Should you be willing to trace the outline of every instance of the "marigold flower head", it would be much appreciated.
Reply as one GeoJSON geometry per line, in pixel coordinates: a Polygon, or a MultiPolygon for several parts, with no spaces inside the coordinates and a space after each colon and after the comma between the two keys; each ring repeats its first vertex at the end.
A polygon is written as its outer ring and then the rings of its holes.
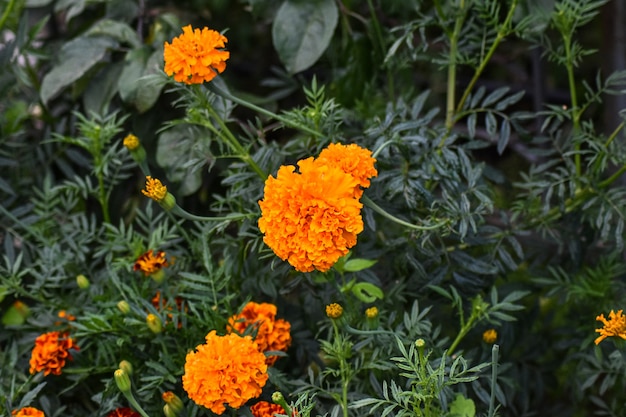
{"type": "MultiPolygon", "coordinates": [[[[290,323],[282,319],[276,319],[277,307],[269,303],[264,303],[248,302],[240,313],[229,318],[228,325],[229,331],[243,334],[247,328],[251,327],[256,331],[255,341],[262,352],[271,351],[286,351],[291,344],[290,323]]],[[[279,357],[274,355],[266,357],[266,363],[270,366],[274,364],[279,357]]]]}
{"type": "Polygon", "coordinates": [[[225,404],[236,409],[240,407],[250,399],[258,397],[268,379],[267,368],[264,355],[250,336],[242,337],[233,333],[222,336],[217,335],[215,331],[211,331],[206,337],[206,343],[198,346],[191,352],[187,354],[182,379],[183,387],[190,399],[219,415],[225,411],[225,404]]]}
{"type": "Polygon", "coordinates": [[[133,271],[139,271],[143,272],[144,276],[149,276],[154,274],[158,272],[163,268],[169,265],[164,251],[160,251],[156,252],[151,249],[146,252],[139,257],[135,263],[133,267],[133,271]]]}
{"type": "Polygon", "coordinates": [[[71,314],[66,312],[66,310],[60,310],[58,313],[58,317],[61,318],[65,319],[69,321],[75,321],[76,319],[76,317],[75,316],[71,314]]]}
{"type": "Polygon", "coordinates": [[[141,415],[130,408],[126,407],[122,407],[124,408],[117,408],[109,413],[106,417],[141,417],[141,415]]]}
{"type": "Polygon", "coordinates": [[[131,133],[130,132],[123,140],[123,145],[130,151],[136,150],[140,146],[140,142],[138,138],[138,137],[131,133]]]}
{"type": "Polygon", "coordinates": [[[309,272],[316,269],[325,273],[342,256],[346,255],[351,247],[356,244],[356,237],[363,229],[363,223],[360,212],[362,205],[354,196],[354,191],[357,181],[337,167],[315,163],[312,157],[298,162],[300,172],[296,174],[294,166],[281,166],[275,178],[271,176],[265,181],[264,199],[259,202],[262,214],[258,222],[259,228],[264,235],[264,241],[281,259],[286,260],[300,272],[309,272]]]}
{"type": "Polygon", "coordinates": [[[167,187],[163,185],[159,179],[153,178],[150,176],[146,176],[146,189],[142,191],[143,194],[157,202],[163,201],[167,195],[167,187]]]}
{"type": "MultiPolygon", "coordinates": [[[[260,401],[250,407],[251,414],[255,417],[274,417],[279,414],[285,415],[286,413],[285,409],[281,406],[277,404],[270,403],[266,401],[260,401]]],[[[294,411],[292,414],[294,417],[298,414],[294,411]]]]}
{"type": "Polygon", "coordinates": [[[343,309],[341,305],[337,303],[332,303],[328,305],[327,305],[325,311],[326,309],[326,314],[329,318],[336,319],[341,317],[343,313],[343,309]]]}
{"type": "Polygon", "coordinates": [[[368,319],[373,319],[377,317],[378,315],[378,310],[376,306],[374,306],[365,310],[365,314],[368,319]]]}
{"type": "Polygon", "coordinates": [[[183,27],[183,33],[172,40],[172,44],[165,42],[164,47],[165,73],[169,76],[173,75],[176,81],[188,84],[199,84],[210,81],[219,73],[223,72],[226,67],[226,61],[230,56],[230,52],[220,49],[225,47],[225,43],[228,41],[226,37],[218,32],[207,28],[193,30],[191,25],[183,27]]]}
{"type": "Polygon", "coordinates": [[[332,143],[322,151],[316,160],[316,163],[329,165],[338,167],[346,173],[354,177],[357,183],[354,189],[354,196],[359,199],[363,193],[362,188],[368,188],[370,185],[370,178],[377,176],[378,172],[374,166],[376,159],[372,157],[372,153],[369,149],[363,148],[355,144],[344,145],[336,143],[332,143]]]}
{"type": "Polygon", "coordinates": [[[70,349],[79,350],[79,348],[67,333],[62,333],[55,331],[43,334],[37,337],[35,341],[35,345],[31,355],[30,364],[30,373],[32,374],[43,371],[45,376],[51,374],[60,375],[62,369],[65,365],[67,359],[73,360],[69,351],[70,349]]]}
{"type": "Polygon", "coordinates": [[[599,337],[595,339],[595,344],[598,345],[603,340],[608,337],[616,336],[626,340],[626,316],[623,315],[623,310],[618,310],[616,314],[612,309],[609,314],[609,319],[607,320],[603,313],[595,318],[603,323],[603,328],[595,329],[595,332],[600,333],[599,337]]]}
{"type": "Polygon", "coordinates": [[[15,417],[45,417],[43,411],[33,407],[24,407],[22,408],[17,410],[13,410],[11,415],[15,417]]]}
{"type": "Polygon", "coordinates": [[[497,338],[498,335],[496,330],[494,329],[487,329],[489,330],[484,331],[482,337],[484,342],[488,344],[492,344],[496,342],[497,338]]]}

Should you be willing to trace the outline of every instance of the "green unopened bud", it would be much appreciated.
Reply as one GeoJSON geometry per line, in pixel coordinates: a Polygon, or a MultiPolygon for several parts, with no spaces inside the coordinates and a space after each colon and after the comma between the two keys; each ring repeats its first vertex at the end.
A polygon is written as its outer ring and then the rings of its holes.
{"type": "Polygon", "coordinates": [[[179,417],[179,416],[172,408],[169,404],[165,404],[163,407],[163,412],[166,417],[179,417]]]}
{"type": "Polygon", "coordinates": [[[280,405],[285,411],[285,412],[288,416],[292,416],[293,414],[291,407],[288,405],[282,393],[278,391],[277,391],[272,394],[272,401],[276,404],[280,405]]]}
{"type": "Polygon", "coordinates": [[[89,288],[90,284],[90,282],[88,278],[85,275],[81,274],[79,275],[77,275],[76,280],[78,287],[82,289],[86,289],[89,288]]]}
{"type": "Polygon", "coordinates": [[[146,317],[146,323],[149,328],[153,333],[157,334],[161,332],[163,327],[163,325],[161,319],[157,316],[153,314],[148,314],[146,317]]]}
{"type": "Polygon", "coordinates": [[[173,209],[176,205],[176,200],[174,196],[170,193],[168,192],[163,200],[162,199],[159,203],[164,210],[169,211],[173,209]]]}
{"type": "Polygon", "coordinates": [[[117,369],[114,373],[114,378],[117,386],[119,390],[123,393],[130,392],[131,388],[131,383],[130,378],[127,372],[122,369],[117,369]]]}
{"type": "Polygon", "coordinates": [[[133,368],[132,364],[128,361],[126,360],[122,360],[119,364],[118,368],[124,371],[129,375],[132,375],[133,373],[133,368]]]}
{"type": "Polygon", "coordinates": [[[131,308],[129,304],[124,300],[117,302],[117,307],[123,315],[124,314],[129,314],[131,310],[131,308]]]}
{"type": "Polygon", "coordinates": [[[170,407],[168,408],[177,415],[181,413],[184,409],[184,405],[181,399],[175,394],[171,391],[167,391],[162,394],[162,398],[166,403],[166,405],[170,407]]]}
{"type": "Polygon", "coordinates": [[[424,340],[420,338],[415,341],[415,345],[417,348],[421,348],[425,347],[425,343],[426,344],[424,340]]]}

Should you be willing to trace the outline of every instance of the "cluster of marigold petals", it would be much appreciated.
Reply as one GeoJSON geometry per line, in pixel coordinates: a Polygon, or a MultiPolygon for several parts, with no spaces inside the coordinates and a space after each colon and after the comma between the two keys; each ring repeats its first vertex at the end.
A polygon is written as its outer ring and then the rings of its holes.
{"type": "Polygon", "coordinates": [[[263,200],[259,201],[262,215],[258,222],[259,228],[264,235],[264,241],[282,260],[286,260],[300,272],[309,272],[315,269],[324,272],[328,270],[356,244],[356,236],[364,229],[361,214],[362,205],[359,200],[362,193],[361,187],[369,185],[369,178],[378,174],[374,168],[375,159],[371,156],[371,152],[356,145],[343,145],[337,144],[324,150],[317,159],[311,157],[298,162],[298,173],[294,166],[281,166],[275,178],[271,176],[266,180],[263,200]],[[354,156],[354,161],[347,160],[354,156]]]}
{"type": "Polygon", "coordinates": [[[41,335],[36,338],[30,361],[30,373],[32,374],[43,371],[45,376],[51,374],[60,375],[63,367],[64,367],[67,359],[72,359],[69,349],[79,350],[79,348],[67,333],[61,333],[57,331],[53,331],[41,335]]]}
{"type": "Polygon", "coordinates": [[[36,408],[32,407],[24,407],[22,408],[17,410],[13,410],[11,415],[14,417],[45,417],[44,413],[40,410],[36,408]]]}
{"type": "Polygon", "coordinates": [[[164,59],[165,63],[164,70],[167,75],[173,75],[176,81],[188,84],[199,84],[210,81],[219,73],[223,72],[226,67],[226,61],[230,56],[230,52],[220,49],[225,47],[225,43],[228,41],[226,37],[218,32],[207,28],[199,29],[192,29],[192,25],[188,25],[183,28],[183,33],[172,40],[171,44],[166,41],[164,45],[164,59]]]}
{"type": "MultiPolygon", "coordinates": [[[[244,307],[240,313],[229,318],[228,325],[229,332],[235,332],[239,334],[244,334],[248,328],[252,327],[256,335],[254,339],[259,348],[262,352],[273,351],[286,351],[291,344],[290,323],[282,319],[276,319],[277,308],[274,304],[268,303],[263,303],[249,302],[244,307]]],[[[275,355],[266,357],[266,363],[270,366],[274,364],[279,357],[275,355]]]]}
{"type": "Polygon", "coordinates": [[[139,257],[134,264],[133,269],[135,271],[141,271],[145,276],[149,276],[154,274],[159,271],[163,268],[168,266],[168,262],[164,251],[160,251],[148,250],[139,257]]]}
{"type": "MultiPolygon", "coordinates": [[[[250,407],[251,414],[255,417],[274,417],[277,415],[286,415],[286,412],[283,407],[277,404],[270,403],[266,401],[260,401],[250,407]]],[[[294,410],[292,414],[293,417],[297,416],[297,414],[294,410]]]]}
{"type": "Polygon", "coordinates": [[[603,323],[603,328],[594,330],[601,335],[594,340],[597,346],[600,342],[608,337],[619,337],[626,340],[626,316],[623,315],[623,310],[619,310],[615,313],[612,309],[609,314],[609,319],[607,320],[603,313],[595,318],[603,323]]]}
{"type": "Polygon", "coordinates": [[[236,409],[242,406],[249,400],[259,396],[268,378],[265,356],[250,336],[243,337],[233,333],[222,336],[217,335],[215,331],[211,331],[206,337],[206,343],[198,346],[191,352],[187,354],[182,378],[183,388],[193,402],[209,409],[220,416],[225,410],[225,404],[236,409]]]}
{"type": "Polygon", "coordinates": [[[124,407],[120,408],[117,408],[107,414],[107,417],[141,417],[141,415],[137,412],[128,407],[124,407]]]}

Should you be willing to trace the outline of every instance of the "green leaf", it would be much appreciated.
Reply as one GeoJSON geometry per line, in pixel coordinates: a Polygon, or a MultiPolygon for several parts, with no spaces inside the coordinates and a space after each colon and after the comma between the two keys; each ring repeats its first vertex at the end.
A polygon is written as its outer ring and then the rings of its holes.
{"type": "Polygon", "coordinates": [[[155,104],[159,97],[164,86],[167,84],[168,80],[162,72],[162,66],[163,54],[162,49],[154,52],[149,58],[145,68],[144,74],[141,78],[137,79],[135,95],[133,101],[136,107],[139,112],[144,112],[148,110],[155,104]]]}
{"type": "Polygon", "coordinates": [[[89,70],[102,60],[109,49],[117,46],[117,42],[109,38],[95,37],[81,37],[73,40],[64,45],[59,53],[58,64],[48,73],[44,76],[41,87],[40,94],[42,101],[47,104],[51,99],[55,97],[64,89],[79,79],[89,70]]]}
{"type": "Polygon", "coordinates": [[[360,300],[366,303],[371,303],[379,299],[383,299],[384,295],[382,290],[380,288],[373,284],[365,282],[361,282],[353,285],[351,289],[354,295],[360,300]]]}
{"type": "Polygon", "coordinates": [[[151,52],[149,47],[145,46],[137,49],[130,50],[126,55],[124,63],[124,68],[118,81],[118,87],[120,96],[124,102],[134,102],[138,85],[138,79],[144,75],[145,68],[151,52]]]}
{"type": "Polygon", "coordinates": [[[365,259],[358,258],[354,259],[351,259],[346,262],[343,268],[343,271],[350,272],[357,272],[369,268],[375,264],[378,260],[371,260],[365,259]]]}
{"type": "Polygon", "coordinates": [[[128,24],[108,19],[103,19],[92,26],[85,34],[89,36],[101,36],[113,38],[121,43],[126,43],[136,48],[140,47],[142,43],[137,34],[128,24]]]}
{"type": "Polygon", "coordinates": [[[319,59],[328,46],[338,21],[338,13],[336,3],[332,0],[298,1],[287,0],[280,7],[274,20],[272,30],[273,44],[279,56],[289,73],[297,73],[310,67],[319,59]]]}
{"type": "Polygon", "coordinates": [[[457,394],[454,400],[450,404],[450,415],[453,417],[474,417],[476,412],[475,407],[473,400],[465,398],[462,394],[457,394]]]}

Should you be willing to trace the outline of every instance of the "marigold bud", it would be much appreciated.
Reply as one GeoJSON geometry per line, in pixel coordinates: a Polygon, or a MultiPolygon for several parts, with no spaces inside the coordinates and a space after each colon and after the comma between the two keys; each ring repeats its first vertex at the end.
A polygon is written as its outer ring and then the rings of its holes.
{"type": "Polygon", "coordinates": [[[157,334],[161,332],[163,327],[163,325],[161,319],[157,316],[153,314],[148,314],[146,317],[146,323],[149,328],[153,333],[157,334]]]}
{"type": "Polygon", "coordinates": [[[132,364],[128,361],[127,360],[123,360],[119,362],[118,368],[124,371],[129,375],[132,375],[133,373],[133,368],[132,364]]]}
{"type": "Polygon", "coordinates": [[[117,302],[117,307],[123,315],[124,314],[129,314],[131,310],[131,308],[129,304],[124,300],[117,302]]]}
{"type": "Polygon", "coordinates": [[[130,133],[123,140],[123,144],[129,151],[133,151],[137,149],[141,145],[139,139],[134,134],[130,133]]]}
{"type": "Polygon", "coordinates": [[[421,348],[425,347],[426,344],[424,340],[420,338],[415,341],[415,345],[417,348],[421,348]]]}
{"type": "Polygon", "coordinates": [[[377,307],[373,306],[365,310],[365,314],[368,319],[373,319],[377,317],[378,315],[378,311],[377,307]]]}
{"type": "Polygon", "coordinates": [[[131,391],[131,383],[130,378],[127,372],[122,369],[117,369],[114,373],[114,378],[117,386],[120,391],[124,393],[131,391]]]}
{"type": "Polygon", "coordinates": [[[177,415],[184,410],[184,405],[182,401],[176,394],[171,391],[167,391],[162,394],[162,398],[173,412],[177,415]]]}
{"type": "Polygon", "coordinates": [[[484,342],[488,344],[493,344],[496,342],[497,338],[497,331],[494,329],[488,329],[483,333],[482,337],[484,342]]]}
{"type": "Polygon", "coordinates": [[[166,417],[179,417],[179,414],[174,411],[172,407],[168,404],[165,404],[163,407],[163,412],[165,416],[166,417]]]}
{"type": "Polygon", "coordinates": [[[78,287],[82,289],[86,289],[89,288],[90,284],[90,282],[88,278],[84,275],[82,274],[80,274],[76,276],[76,280],[78,287]]]}
{"type": "Polygon", "coordinates": [[[332,303],[326,306],[326,313],[328,317],[333,319],[337,319],[341,317],[343,313],[343,308],[337,303],[332,303]]]}

